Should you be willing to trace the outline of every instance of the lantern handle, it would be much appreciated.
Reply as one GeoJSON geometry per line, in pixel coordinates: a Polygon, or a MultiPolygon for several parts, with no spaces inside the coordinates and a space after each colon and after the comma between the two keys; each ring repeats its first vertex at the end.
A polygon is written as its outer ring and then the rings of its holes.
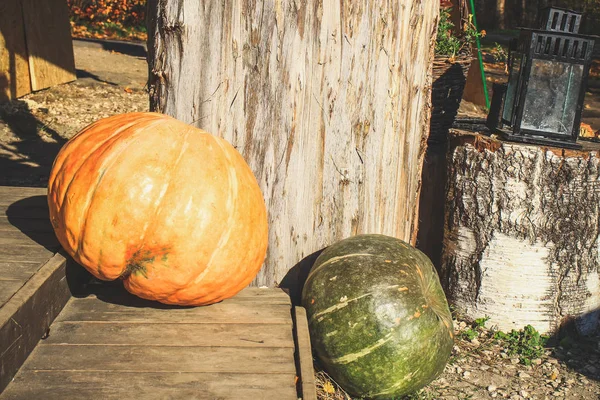
{"type": "MultiPolygon", "coordinates": [[[[490,107],[490,103],[485,74],[483,61],[482,57],[481,46],[479,35],[475,35],[477,50],[479,65],[481,73],[485,99],[486,107],[489,111],[490,107]]],[[[476,19],[475,10],[474,0],[470,0],[472,19],[473,24],[477,32],[479,32],[476,19]]]]}

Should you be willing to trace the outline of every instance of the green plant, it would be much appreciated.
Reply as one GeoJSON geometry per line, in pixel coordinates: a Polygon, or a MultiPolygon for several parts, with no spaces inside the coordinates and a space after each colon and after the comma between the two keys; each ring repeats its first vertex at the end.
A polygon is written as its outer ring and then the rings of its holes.
{"type": "Polygon", "coordinates": [[[513,330],[509,333],[506,333],[499,331],[495,333],[494,338],[500,342],[509,356],[518,356],[521,363],[525,365],[531,365],[533,359],[540,358],[544,353],[544,347],[547,343],[548,337],[539,333],[533,326],[528,325],[520,330],[513,330]]]}
{"type": "Polygon", "coordinates": [[[481,329],[485,328],[485,324],[489,319],[488,315],[481,318],[475,319],[473,323],[467,328],[460,333],[460,337],[466,340],[472,341],[474,339],[479,336],[481,329]]]}
{"type": "Polygon", "coordinates": [[[436,44],[435,51],[437,55],[454,57],[466,48],[474,44],[477,38],[485,36],[485,31],[478,32],[472,21],[472,15],[470,14],[467,20],[463,24],[458,33],[454,23],[451,20],[451,8],[442,8],[440,11],[440,17],[438,25],[438,31],[436,39],[436,44]]]}
{"type": "Polygon", "coordinates": [[[498,62],[506,62],[508,58],[508,54],[506,50],[501,44],[497,43],[495,43],[493,48],[491,49],[490,53],[495,61],[498,62]]]}

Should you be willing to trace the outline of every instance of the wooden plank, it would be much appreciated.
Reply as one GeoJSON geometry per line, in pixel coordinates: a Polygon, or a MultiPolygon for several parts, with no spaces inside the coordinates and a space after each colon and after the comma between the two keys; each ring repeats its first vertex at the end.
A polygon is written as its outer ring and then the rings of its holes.
{"type": "Polygon", "coordinates": [[[7,261],[36,261],[41,263],[53,256],[54,252],[41,246],[19,245],[13,246],[0,246],[0,259],[7,261]]]}
{"type": "Polygon", "coordinates": [[[234,373],[238,374],[251,373],[288,373],[295,374],[293,348],[198,347],[186,347],[152,346],[151,342],[138,345],[123,346],[69,345],[56,346],[42,344],[36,348],[23,368],[29,370],[112,371],[171,372],[234,373]]]}
{"type": "Polygon", "coordinates": [[[60,246],[55,234],[50,232],[42,232],[35,234],[29,234],[19,231],[3,231],[0,235],[0,246],[13,246],[17,245],[24,246],[42,246],[57,251],[60,246]]]}
{"type": "MultiPolygon", "coordinates": [[[[49,212],[47,204],[33,204],[29,201],[20,201],[9,205],[0,205],[0,215],[2,216],[18,218],[41,219],[49,219],[49,212]]],[[[33,197],[32,200],[37,200],[37,197],[33,197]]]]}
{"type": "Polygon", "coordinates": [[[294,330],[296,346],[296,355],[298,370],[299,370],[301,391],[303,400],[317,400],[316,387],[316,383],[314,373],[312,351],[306,311],[303,307],[294,307],[294,330]]]}
{"type": "Polygon", "coordinates": [[[36,272],[40,269],[43,263],[35,262],[24,262],[8,261],[0,260],[0,273],[4,277],[8,279],[19,280],[27,280],[36,272]]]}
{"type": "Polygon", "coordinates": [[[64,0],[46,0],[41,2],[37,0],[22,0],[23,9],[28,11],[23,14],[25,29],[27,48],[29,52],[29,63],[32,89],[35,91],[63,83],[76,80],[73,48],[68,17],[68,9],[64,0]]]}
{"type": "MultiPolygon", "coordinates": [[[[93,286],[87,299],[104,298],[110,298],[112,303],[118,303],[134,307],[154,307],[157,303],[142,299],[127,292],[119,282],[107,282],[102,284],[93,286]]],[[[247,287],[231,298],[224,301],[229,304],[234,303],[242,303],[277,304],[291,306],[291,299],[282,289],[247,287]]]]}
{"type": "Polygon", "coordinates": [[[30,353],[44,334],[56,316],[70,297],[70,293],[65,274],[66,260],[62,254],[57,254],[36,272],[14,296],[0,308],[0,392],[4,389],[30,353]]]}
{"type": "Polygon", "coordinates": [[[137,299],[131,295],[132,304],[127,297],[125,304],[119,304],[123,298],[107,295],[96,298],[74,298],[58,317],[56,321],[85,321],[108,322],[112,324],[123,323],[137,323],[152,322],[157,324],[164,323],[195,323],[201,321],[213,323],[226,323],[246,324],[250,323],[273,324],[291,324],[290,313],[290,306],[283,304],[261,304],[254,307],[249,307],[242,302],[226,301],[208,306],[188,308],[166,306],[155,302],[147,302],[141,299],[135,306],[137,299]]]}
{"type": "Polygon", "coordinates": [[[26,280],[0,280],[0,307],[3,305],[22,287],[26,280]]]}
{"type": "Polygon", "coordinates": [[[10,186],[0,186],[0,201],[6,198],[12,198],[17,200],[29,197],[36,196],[45,196],[47,193],[47,188],[30,187],[10,186]]]}
{"type": "Polygon", "coordinates": [[[11,218],[4,216],[0,216],[0,231],[12,231],[35,232],[53,232],[53,229],[49,220],[38,219],[16,218],[11,218]]]}
{"type": "Polygon", "coordinates": [[[21,4],[20,0],[2,0],[0,3],[0,28],[0,100],[3,101],[23,96],[31,92],[28,59],[21,4]]]}
{"type": "Polygon", "coordinates": [[[294,348],[291,325],[288,329],[280,324],[214,324],[199,318],[199,323],[174,323],[170,324],[140,323],[123,323],[117,324],[89,322],[57,322],[52,325],[50,336],[45,340],[44,345],[81,345],[120,346],[133,346],[144,343],[154,346],[183,346],[242,347],[271,347],[294,348]]]}
{"type": "MultiPolygon", "coordinates": [[[[217,399],[295,400],[294,374],[261,374],[189,373],[185,372],[165,373],[145,373],[122,371],[117,372],[53,371],[26,371],[19,372],[12,384],[0,396],[0,400],[19,400],[42,399],[46,400],[87,399],[120,400],[134,398],[147,400],[184,399],[210,400],[217,399]]],[[[87,363],[94,364],[94,360],[87,363]]]]}

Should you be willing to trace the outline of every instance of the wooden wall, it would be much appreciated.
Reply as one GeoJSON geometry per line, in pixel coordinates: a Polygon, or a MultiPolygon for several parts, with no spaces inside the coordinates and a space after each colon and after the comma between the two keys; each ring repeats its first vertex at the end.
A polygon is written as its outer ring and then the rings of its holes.
{"type": "Polygon", "coordinates": [[[71,81],[76,79],[74,61],[67,6],[65,0],[1,0],[0,5],[0,101],[20,97],[34,91],[71,81]]]}

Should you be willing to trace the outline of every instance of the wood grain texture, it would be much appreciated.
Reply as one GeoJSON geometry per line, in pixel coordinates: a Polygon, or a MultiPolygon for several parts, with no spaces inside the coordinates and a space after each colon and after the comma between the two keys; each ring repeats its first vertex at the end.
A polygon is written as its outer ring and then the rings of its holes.
{"type": "Polygon", "coordinates": [[[342,238],[359,233],[383,233],[414,242],[421,167],[429,121],[430,69],[439,2],[432,0],[415,1],[399,0],[382,3],[369,1],[315,2],[260,1],[202,2],[187,0],[151,0],[149,4],[149,54],[151,109],[169,114],[227,139],[243,154],[258,180],[269,210],[269,248],[265,265],[254,281],[255,285],[276,286],[291,267],[310,254],[342,238]]]}
{"type": "Polygon", "coordinates": [[[65,270],[66,261],[63,255],[57,254],[46,263],[0,308],[0,392],[5,388],[44,334],[56,316],[61,310],[71,295],[66,281],[65,270]]]}
{"type": "Polygon", "coordinates": [[[133,307],[129,304],[121,304],[109,303],[108,301],[118,302],[120,298],[115,298],[111,296],[103,296],[98,299],[73,299],[69,306],[58,317],[57,321],[86,321],[105,322],[113,324],[120,323],[144,323],[148,322],[161,323],[191,323],[201,321],[205,321],[213,323],[241,323],[289,324],[291,328],[290,306],[279,304],[264,304],[254,307],[244,304],[226,301],[202,308],[200,313],[197,308],[159,308],[156,303],[145,302],[146,307],[142,308],[133,307]]]}
{"type": "Polygon", "coordinates": [[[12,202],[26,198],[34,196],[44,196],[48,193],[46,188],[27,187],[7,186],[0,186],[0,204],[7,204],[7,201],[12,202]]]}
{"type": "Polygon", "coordinates": [[[293,348],[194,347],[151,346],[146,343],[135,346],[92,346],[88,345],[68,346],[37,346],[24,368],[28,370],[66,370],[85,371],[174,372],[229,373],[243,374],[248,373],[282,373],[295,374],[293,348]]]}
{"type": "Polygon", "coordinates": [[[452,302],[471,318],[490,316],[489,323],[503,330],[520,329],[528,323],[542,333],[555,333],[565,324],[573,321],[581,334],[592,334],[600,328],[600,259],[597,240],[600,236],[600,162],[599,151],[573,151],[503,142],[474,135],[460,135],[450,145],[445,228],[441,270],[442,281],[452,302]]]}
{"type": "Polygon", "coordinates": [[[4,0],[0,2],[0,37],[0,100],[3,101],[23,96],[31,92],[31,88],[27,50],[23,20],[22,9],[20,0],[4,0]]]}
{"type": "Polygon", "coordinates": [[[25,282],[25,280],[21,280],[9,279],[11,280],[4,279],[0,279],[0,308],[21,288],[25,282]]]}
{"type": "Polygon", "coordinates": [[[290,374],[271,374],[257,373],[253,374],[168,372],[154,373],[145,373],[122,371],[34,371],[26,370],[16,376],[14,383],[5,392],[0,394],[0,400],[19,400],[42,399],[46,400],[89,399],[118,400],[128,399],[161,400],[169,399],[202,400],[227,399],[286,400],[295,400],[294,376],[290,374]]]}
{"type": "Polygon", "coordinates": [[[294,400],[298,398],[296,387],[295,345],[294,341],[290,299],[282,290],[250,288],[231,299],[205,307],[175,307],[128,297],[117,284],[99,284],[95,295],[84,298],[72,298],[50,328],[48,337],[37,346],[7,389],[0,396],[1,400],[11,399],[46,398],[53,399],[86,397],[108,399],[146,398],[151,399],[239,399],[244,398],[294,400]],[[83,322],[81,316],[93,316],[83,322]]]}
{"type": "Polygon", "coordinates": [[[54,233],[53,228],[48,218],[47,220],[41,219],[21,218],[17,217],[15,218],[7,217],[0,215],[0,231],[20,231],[30,233],[39,233],[43,232],[48,233],[54,233]]]}
{"type": "Polygon", "coordinates": [[[298,369],[300,372],[300,385],[303,400],[317,400],[315,377],[311,343],[306,311],[303,307],[294,307],[294,321],[296,348],[296,354],[298,369]]]}
{"type": "Polygon", "coordinates": [[[59,84],[69,82],[76,79],[75,71],[74,56],[71,37],[67,5],[63,0],[21,0],[24,12],[23,17],[28,54],[29,66],[32,90],[36,91],[59,84]]]}
{"type": "Polygon", "coordinates": [[[129,346],[134,346],[140,343],[146,343],[151,346],[196,347],[270,347],[293,348],[294,344],[291,338],[291,325],[287,328],[278,324],[236,324],[234,320],[230,323],[214,323],[204,318],[199,314],[197,323],[181,323],[157,324],[150,321],[146,323],[117,323],[71,322],[57,322],[52,327],[52,331],[45,344],[68,345],[129,346]]]}
{"type": "Polygon", "coordinates": [[[13,280],[27,280],[36,272],[40,269],[43,264],[36,261],[31,262],[15,261],[8,261],[0,260],[0,270],[3,276],[13,280]]]}
{"type": "Polygon", "coordinates": [[[0,246],[13,246],[17,245],[28,246],[26,245],[35,246],[42,246],[56,250],[58,250],[60,246],[54,232],[40,233],[41,234],[31,236],[24,232],[16,230],[14,231],[3,231],[0,235],[0,246]]]}

